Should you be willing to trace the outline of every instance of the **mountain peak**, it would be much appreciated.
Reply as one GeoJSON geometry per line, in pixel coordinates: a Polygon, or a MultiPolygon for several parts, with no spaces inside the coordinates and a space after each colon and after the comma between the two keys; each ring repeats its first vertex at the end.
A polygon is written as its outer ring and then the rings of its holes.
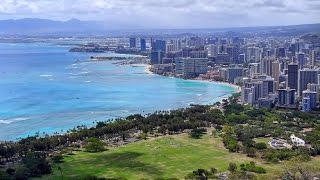
{"type": "Polygon", "coordinates": [[[68,21],[65,22],[81,22],[81,20],[75,18],[71,18],[73,19],[69,19],[68,21]]]}

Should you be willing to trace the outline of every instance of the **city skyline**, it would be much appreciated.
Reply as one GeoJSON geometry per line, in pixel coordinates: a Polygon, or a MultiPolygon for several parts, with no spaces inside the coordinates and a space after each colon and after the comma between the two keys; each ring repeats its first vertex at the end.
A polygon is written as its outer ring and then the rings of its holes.
{"type": "Polygon", "coordinates": [[[102,21],[110,26],[126,28],[209,28],[243,27],[256,26],[275,26],[299,24],[308,24],[320,22],[320,18],[317,13],[320,6],[320,1],[316,0],[299,0],[295,1],[291,0],[268,1],[264,0],[244,1],[238,2],[234,0],[225,1],[219,0],[214,1],[210,0],[182,0],[174,1],[162,0],[158,1],[150,0],[141,0],[133,2],[128,0],[96,0],[92,1],[86,0],[81,0],[76,3],[66,0],[59,0],[55,1],[49,0],[3,0],[0,5],[0,20],[9,19],[38,18],[64,21],[74,18],[82,20],[90,20],[102,21]]]}

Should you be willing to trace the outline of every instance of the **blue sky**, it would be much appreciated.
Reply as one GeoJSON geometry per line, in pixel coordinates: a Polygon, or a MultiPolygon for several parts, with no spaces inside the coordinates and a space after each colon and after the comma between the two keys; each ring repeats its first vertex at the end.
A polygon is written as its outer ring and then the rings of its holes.
{"type": "Polygon", "coordinates": [[[233,27],[275,25],[303,24],[320,22],[320,0],[0,0],[0,19],[40,18],[59,20],[67,20],[73,18],[84,20],[98,20],[110,25],[127,25],[128,27],[145,28],[188,28],[233,27]]]}

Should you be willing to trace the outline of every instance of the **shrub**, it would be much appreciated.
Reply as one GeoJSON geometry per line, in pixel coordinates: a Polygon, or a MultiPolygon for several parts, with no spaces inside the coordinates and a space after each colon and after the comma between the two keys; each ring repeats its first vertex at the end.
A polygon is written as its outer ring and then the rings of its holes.
{"type": "Polygon", "coordinates": [[[87,150],[85,151],[92,152],[101,152],[105,150],[104,145],[105,147],[105,143],[100,140],[96,138],[89,138],[86,142],[87,144],[83,147],[87,150]]]}
{"type": "Polygon", "coordinates": [[[193,129],[190,133],[190,137],[196,139],[200,139],[206,131],[206,129],[193,129]]]}
{"type": "Polygon", "coordinates": [[[230,135],[225,135],[223,139],[223,142],[226,148],[231,152],[238,152],[240,148],[240,147],[235,137],[234,137],[230,135]]]}
{"type": "Polygon", "coordinates": [[[257,143],[253,146],[259,150],[267,149],[267,145],[266,144],[262,142],[263,143],[257,143]]]}
{"type": "Polygon", "coordinates": [[[232,173],[236,172],[237,170],[237,165],[234,163],[229,163],[229,165],[228,170],[232,173]]]}
{"type": "Polygon", "coordinates": [[[266,170],[264,168],[257,166],[256,166],[254,162],[250,162],[249,164],[242,164],[240,165],[240,169],[243,171],[253,172],[255,173],[262,174],[266,173],[266,170]]]}

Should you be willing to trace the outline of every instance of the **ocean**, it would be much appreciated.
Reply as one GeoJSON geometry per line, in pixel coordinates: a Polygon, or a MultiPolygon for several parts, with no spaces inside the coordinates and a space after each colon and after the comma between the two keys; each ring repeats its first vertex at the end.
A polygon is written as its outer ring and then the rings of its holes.
{"type": "MultiPolygon", "coordinates": [[[[36,134],[45,134],[62,133],[79,125],[93,126],[95,122],[122,117],[136,113],[144,114],[160,110],[167,110],[186,107],[192,104],[212,104],[219,101],[235,92],[235,88],[221,84],[180,79],[156,75],[148,73],[145,66],[118,65],[111,61],[91,62],[89,58],[93,53],[72,53],[67,50],[71,47],[57,45],[52,41],[51,43],[0,43],[0,141],[9,140],[14,140],[36,134]]],[[[102,55],[109,56],[115,56],[111,51],[102,55]]]]}

